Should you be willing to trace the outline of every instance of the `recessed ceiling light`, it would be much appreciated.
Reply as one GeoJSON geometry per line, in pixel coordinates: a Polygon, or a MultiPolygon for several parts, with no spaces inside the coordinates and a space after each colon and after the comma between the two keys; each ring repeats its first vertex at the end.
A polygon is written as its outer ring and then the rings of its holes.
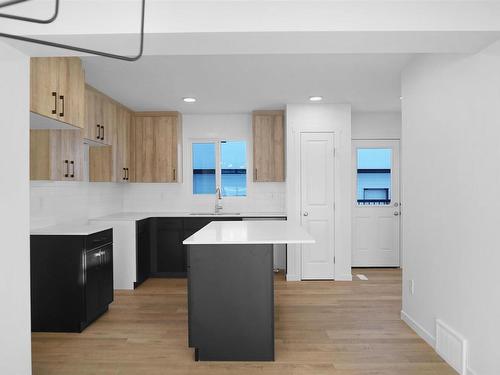
{"type": "Polygon", "coordinates": [[[196,98],[190,97],[187,97],[183,98],[183,101],[187,103],[192,103],[196,102],[196,98]]]}
{"type": "Polygon", "coordinates": [[[323,99],[323,97],[321,96],[312,96],[308,98],[310,99],[309,100],[313,102],[315,102],[322,101],[323,99]]]}

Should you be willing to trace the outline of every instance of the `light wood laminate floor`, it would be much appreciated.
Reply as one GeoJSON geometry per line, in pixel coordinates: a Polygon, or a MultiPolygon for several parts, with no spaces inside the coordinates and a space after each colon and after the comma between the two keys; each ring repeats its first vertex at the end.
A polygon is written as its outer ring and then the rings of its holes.
{"type": "Polygon", "coordinates": [[[275,282],[276,320],[276,362],[230,362],[194,362],[192,349],[187,347],[187,292],[185,279],[150,279],[134,291],[116,291],[114,302],[106,314],[80,334],[54,334],[36,333],[32,335],[33,374],[79,375],[96,374],[130,375],[135,374],[148,375],[152,374],[241,375],[258,374],[325,375],[455,375],[454,371],[439,358],[431,348],[400,320],[401,300],[401,271],[392,269],[353,269],[353,274],[362,273],[368,277],[369,281],[338,282],[316,281],[286,283],[282,275],[278,275],[275,282]]]}

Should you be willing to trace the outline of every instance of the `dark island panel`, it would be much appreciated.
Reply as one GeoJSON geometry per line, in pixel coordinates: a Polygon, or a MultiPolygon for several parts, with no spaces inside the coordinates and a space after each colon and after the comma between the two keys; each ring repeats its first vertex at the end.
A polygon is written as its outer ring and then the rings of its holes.
{"type": "Polygon", "coordinates": [[[274,297],[273,274],[273,246],[269,244],[258,245],[248,244],[238,245],[188,245],[188,290],[189,324],[189,346],[195,348],[195,359],[203,361],[274,361],[274,297]]]}

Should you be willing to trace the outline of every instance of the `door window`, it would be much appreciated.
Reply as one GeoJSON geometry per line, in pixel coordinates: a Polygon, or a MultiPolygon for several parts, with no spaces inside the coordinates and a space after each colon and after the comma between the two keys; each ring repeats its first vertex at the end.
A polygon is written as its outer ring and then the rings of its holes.
{"type": "Polygon", "coordinates": [[[357,151],[357,205],[389,205],[391,201],[392,185],[391,187],[392,154],[392,150],[384,148],[359,148],[357,151]]]}

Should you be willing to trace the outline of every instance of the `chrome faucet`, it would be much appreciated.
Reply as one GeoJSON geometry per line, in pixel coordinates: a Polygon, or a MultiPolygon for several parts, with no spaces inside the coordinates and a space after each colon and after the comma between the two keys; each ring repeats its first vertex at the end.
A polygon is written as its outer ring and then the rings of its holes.
{"type": "Polygon", "coordinates": [[[217,186],[216,189],[216,195],[215,210],[215,214],[219,214],[222,209],[223,209],[222,202],[222,196],[220,187],[217,186]]]}

